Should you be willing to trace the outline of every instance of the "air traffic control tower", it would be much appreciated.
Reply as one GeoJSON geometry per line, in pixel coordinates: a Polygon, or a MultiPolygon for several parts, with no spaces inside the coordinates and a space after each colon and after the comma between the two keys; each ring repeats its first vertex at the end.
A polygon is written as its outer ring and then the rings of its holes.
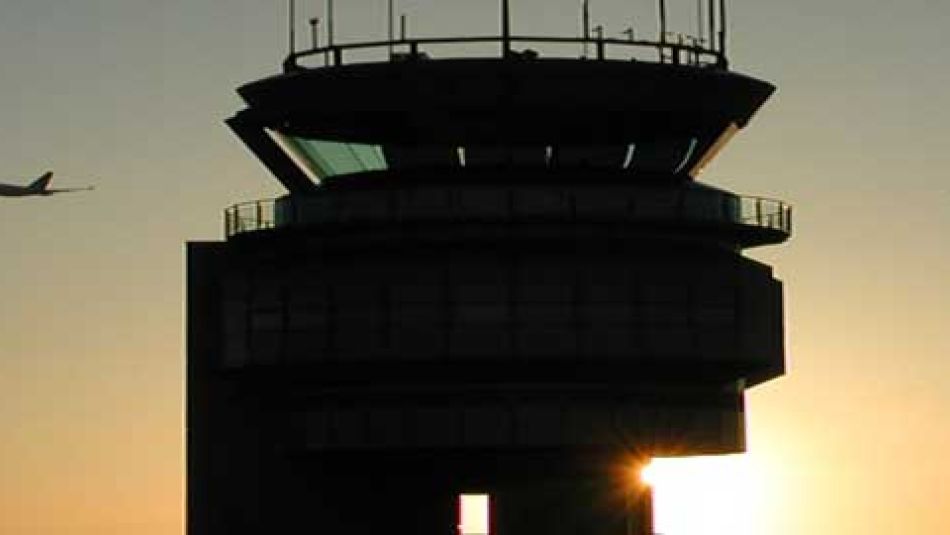
{"type": "Polygon", "coordinates": [[[744,451],[744,390],[784,372],[782,287],[769,266],[743,256],[744,249],[782,243],[790,236],[791,210],[781,202],[737,194],[699,181],[701,172],[769,97],[774,86],[729,69],[725,49],[725,5],[709,1],[702,39],[671,36],[663,26],[657,40],[603,38],[597,31],[572,39],[513,35],[504,1],[500,37],[417,39],[403,36],[376,43],[328,44],[290,53],[282,73],[240,87],[246,106],[227,123],[288,192],[281,198],[244,204],[226,210],[226,240],[188,244],[187,522],[189,535],[314,533],[332,535],[449,535],[456,532],[459,494],[490,494],[492,535],[640,535],[651,533],[649,493],[639,487],[636,467],[649,457],[718,454],[744,451]]]}

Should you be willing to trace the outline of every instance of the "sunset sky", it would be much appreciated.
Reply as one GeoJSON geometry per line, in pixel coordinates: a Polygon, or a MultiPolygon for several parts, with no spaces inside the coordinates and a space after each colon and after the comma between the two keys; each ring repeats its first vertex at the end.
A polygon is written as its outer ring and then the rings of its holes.
{"type": "MultiPolygon", "coordinates": [[[[221,122],[241,107],[235,86],[277,72],[286,50],[286,2],[274,0],[3,0],[0,14],[0,182],[26,184],[48,169],[57,171],[54,187],[97,185],[95,192],[34,199],[0,199],[0,533],[23,535],[179,534],[183,528],[184,242],[222,238],[222,209],[237,202],[273,196],[282,190],[221,122]]],[[[755,500],[736,514],[747,514],[750,534],[950,534],[950,156],[950,4],[944,0],[751,2],[730,1],[731,58],[734,69],[775,83],[780,90],[701,178],[738,192],[780,198],[795,205],[795,235],[789,244],[748,253],[772,264],[785,285],[789,374],[748,394],[749,463],[755,500]]],[[[477,35],[497,33],[495,0],[401,0],[414,35],[477,35]]],[[[576,35],[580,0],[512,0],[515,33],[576,35]]],[[[385,36],[385,0],[346,0],[338,2],[338,40],[374,40],[385,36]]],[[[592,0],[592,19],[614,37],[633,23],[641,35],[654,35],[650,0],[592,0]]],[[[674,14],[670,29],[689,32],[695,1],[667,0],[674,14]]],[[[319,1],[299,1],[301,34],[319,1]]],[[[678,506],[673,496],[661,505],[665,512],[678,506]]]]}

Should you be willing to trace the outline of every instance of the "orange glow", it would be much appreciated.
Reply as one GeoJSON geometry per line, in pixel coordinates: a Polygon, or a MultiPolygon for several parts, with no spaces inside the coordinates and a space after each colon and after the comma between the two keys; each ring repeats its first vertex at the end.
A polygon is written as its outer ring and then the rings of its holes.
{"type": "Polygon", "coordinates": [[[659,458],[651,460],[640,472],[640,479],[652,488],[654,495],[654,520],[656,532],[668,535],[682,535],[699,533],[710,534],[751,535],[756,532],[755,511],[761,507],[764,491],[762,472],[750,455],[719,456],[683,458],[659,458]]]}
{"type": "Polygon", "coordinates": [[[657,474],[657,469],[652,459],[651,461],[640,470],[640,479],[642,483],[648,486],[654,486],[656,483],[658,475],[657,474]]]}

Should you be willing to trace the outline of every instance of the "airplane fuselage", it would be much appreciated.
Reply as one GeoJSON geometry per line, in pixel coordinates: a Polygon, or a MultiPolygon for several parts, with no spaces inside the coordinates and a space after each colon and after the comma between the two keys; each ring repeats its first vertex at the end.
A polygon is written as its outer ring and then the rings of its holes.
{"type": "Polygon", "coordinates": [[[37,192],[31,190],[26,187],[2,184],[0,184],[0,196],[5,197],[22,197],[26,196],[37,195],[37,192]]]}
{"type": "Polygon", "coordinates": [[[49,184],[52,178],[53,173],[51,171],[46,173],[28,185],[24,186],[5,184],[0,184],[0,197],[48,196],[53,194],[80,191],[89,191],[94,187],[78,188],[56,189],[49,189],[49,184]]]}

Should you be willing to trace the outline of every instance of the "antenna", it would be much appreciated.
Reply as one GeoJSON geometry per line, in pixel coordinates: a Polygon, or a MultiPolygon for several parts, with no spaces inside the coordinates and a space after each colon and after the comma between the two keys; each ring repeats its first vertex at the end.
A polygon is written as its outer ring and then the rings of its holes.
{"type": "Polygon", "coordinates": [[[665,44],[666,40],[667,28],[666,4],[665,0],[659,0],[659,13],[660,35],[660,42],[665,44]]]}
{"type": "Polygon", "coordinates": [[[317,49],[319,44],[319,29],[320,17],[316,17],[309,19],[309,21],[311,27],[311,31],[312,49],[317,49]]]}
{"type": "Polygon", "coordinates": [[[327,0],[327,19],[328,47],[332,47],[334,44],[334,0],[327,0]]]}
{"type": "Polygon", "coordinates": [[[719,34],[719,50],[723,57],[724,58],[726,54],[726,37],[727,19],[726,4],[725,0],[720,0],[720,24],[721,26],[719,34]]]}
{"type": "Polygon", "coordinates": [[[707,13],[708,11],[708,37],[709,41],[708,46],[709,49],[715,50],[716,46],[715,41],[715,0],[708,0],[707,13]]]}
{"type": "Polygon", "coordinates": [[[400,17],[400,37],[401,41],[406,41],[407,37],[407,16],[404,12],[400,17]]]}
{"type": "Polygon", "coordinates": [[[698,31],[698,38],[696,42],[697,44],[701,44],[704,40],[704,26],[703,0],[696,0],[697,18],[696,22],[698,31]]]}
{"type": "Polygon", "coordinates": [[[511,52],[510,41],[511,37],[510,26],[510,9],[509,0],[502,0],[502,31],[503,53],[503,58],[508,58],[511,52]]]}
{"type": "Polygon", "coordinates": [[[394,47],[393,43],[394,39],[394,0],[388,0],[388,36],[389,46],[388,44],[390,58],[392,56],[394,51],[394,47]]]}
{"type": "Polygon", "coordinates": [[[583,0],[582,13],[582,29],[584,42],[583,43],[583,55],[585,59],[588,54],[589,41],[590,37],[590,23],[589,0],[583,0]]]}
{"type": "Polygon", "coordinates": [[[289,28],[289,52],[292,57],[295,53],[295,0],[289,0],[289,22],[288,20],[289,28]]]}

